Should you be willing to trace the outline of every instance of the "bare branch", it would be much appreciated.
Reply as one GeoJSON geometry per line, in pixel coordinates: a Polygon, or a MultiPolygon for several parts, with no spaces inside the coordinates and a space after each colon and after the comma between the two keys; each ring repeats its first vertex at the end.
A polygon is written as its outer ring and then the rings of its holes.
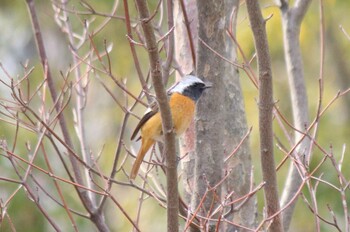
{"type": "Polygon", "coordinates": [[[196,57],[195,48],[193,40],[192,30],[190,28],[190,21],[189,21],[186,9],[184,2],[184,0],[180,0],[179,3],[180,1],[181,10],[183,11],[184,23],[185,23],[188,36],[190,47],[192,58],[193,63],[193,67],[195,67],[196,63],[196,57]]]}
{"type": "Polygon", "coordinates": [[[139,60],[137,55],[134,44],[135,45],[132,41],[133,41],[130,18],[129,13],[128,0],[123,0],[125,16],[125,23],[127,31],[129,40],[130,47],[136,70],[138,74],[139,80],[145,93],[147,97],[148,101],[151,101],[149,94],[149,90],[143,74],[141,69],[139,60]]]}
{"type": "MultiPolygon", "coordinates": [[[[308,106],[306,89],[304,79],[304,74],[299,39],[300,25],[311,1],[310,0],[300,1],[299,0],[295,2],[293,7],[288,9],[281,7],[284,42],[285,57],[290,88],[293,113],[294,125],[293,127],[300,131],[304,131],[305,127],[309,124],[308,106]]],[[[301,182],[301,179],[296,167],[292,164],[291,164],[281,200],[281,205],[283,206],[292,199],[301,182]]],[[[295,132],[294,139],[294,143],[300,143],[295,150],[295,156],[305,157],[307,161],[311,158],[305,156],[311,153],[309,151],[311,144],[308,138],[303,139],[300,133],[295,132]]],[[[288,230],[295,204],[296,202],[283,212],[283,221],[284,229],[288,230]]]]}
{"type": "MultiPolygon", "coordinates": [[[[48,60],[46,54],[38,20],[36,15],[36,11],[35,6],[33,0],[27,0],[27,4],[31,18],[35,35],[37,46],[39,53],[40,58],[43,68],[47,67],[47,81],[51,96],[54,102],[58,99],[56,90],[54,84],[50,69],[48,65],[48,60]]],[[[103,216],[101,214],[93,215],[97,212],[94,212],[94,206],[92,202],[88,196],[86,191],[81,190],[80,188],[76,188],[79,195],[83,204],[86,208],[93,216],[92,218],[96,226],[102,231],[108,231],[107,225],[105,224],[103,216]]],[[[65,142],[67,146],[73,149],[73,144],[70,137],[67,126],[66,120],[63,114],[58,114],[58,118],[59,122],[65,142]]],[[[72,152],[68,150],[70,161],[72,165],[75,176],[76,181],[79,185],[83,185],[84,182],[80,170],[80,168],[76,159],[72,152]]],[[[60,106],[55,104],[56,111],[60,113],[60,106]]]]}
{"type": "Polygon", "coordinates": [[[350,36],[347,31],[346,31],[342,25],[339,26],[340,29],[348,40],[350,41],[350,36]]]}
{"type": "Polygon", "coordinates": [[[272,75],[269,51],[265,26],[265,21],[262,16],[258,2],[254,0],[246,0],[249,18],[253,33],[258,60],[259,76],[259,123],[260,145],[261,166],[262,166],[263,179],[265,183],[264,190],[265,199],[268,217],[274,216],[270,229],[273,232],[283,231],[282,220],[281,215],[275,213],[280,210],[275,165],[273,149],[273,137],[272,120],[273,106],[272,75]]]}
{"type": "Polygon", "coordinates": [[[292,14],[293,14],[293,21],[297,24],[295,25],[300,25],[306,13],[311,2],[311,0],[296,0],[293,7],[290,9],[292,14]]]}
{"type": "Polygon", "coordinates": [[[168,31],[170,31],[164,35],[168,38],[167,48],[168,46],[167,53],[167,58],[163,68],[163,83],[166,85],[168,82],[169,74],[171,66],[173,61],[174,53],[174,25],[173,6],[173,0],[167,0],[167,14],[168,20],[167,18],[168,26],[168,31]]]}
{"type": "Polygon", "coordinates": [[[164,151],[163,151],[165,155],[167,164],[166,172],[167,178],[167,212],[168,232],[175,232],[179,230],[178,213],[178,207],[177,170],[175,135],[174,135],[172,118],[163,81],[161,70],[160,61],[155,35],[153,29],[146,0],[139,0],[141,1],[136,1],[137,9],[139,13],[148,51],[150,63],[152,80],[156,95],[161,115],[165,142],[164,151]]]}

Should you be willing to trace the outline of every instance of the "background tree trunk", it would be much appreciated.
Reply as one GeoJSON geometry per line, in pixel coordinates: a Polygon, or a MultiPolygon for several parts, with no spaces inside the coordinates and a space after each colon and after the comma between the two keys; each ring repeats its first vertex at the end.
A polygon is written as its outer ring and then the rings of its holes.
{"type": "MultiPolygon", "coordinates": [[[[195,135],[195,157],[194,182],[191,205],[192,211],[200,206],[199,214],[203,215],[207,215],[211,208],[217,206],[220,201],[221,192],[221,186],[212,189],[219,183],[223,176],[224,157],[224,141],[225,119],[223,111],[226,108],[224,102],[225,98],[224,91],[225,85],[223,77],[225,74],[224,61],[218,56],[208,49],[201,41],[203,41],[219,54],[225,54],[226,50],[225,27],[225,0],[220,0],[206,1],[205,5],[201,0],[197,1],[198,15],[198,31],[197,70],[197,75],[213,83],[213,88],[206,92],[198,103],[195,121],[196,134],[195,135]],[[201,200],[205,197],[204,201],[201,200]]],[[[203,225],[207,231],[214,231],[216,225],[211,223],[208,225],[203,225]]]]}
{"type": "MultiPolygon", "coordinates": [[[[224,108],[223,119],[224,125],[223,140],[224,154],[227,156],[235,149],[242,140],[248,131],[242,91],[240,84],[238,68],[226,62],[222,61],[224,66],[224,74],[221,76],[225,84],[224,95],[224,108]]],[[[250,184],[252,169],[251,154],[249,146],[249,139],[246,138],[234,155],[224,163],[224,171],[232,170],[224,185],[223,196],[233,191],[232,199],[236,199],[245,195],[250,191],[251,183],[250,184]]],[[[231,220],[238,224],[244,225],[252,229],[256,222],[256,199],[254,195],[250,200],[245,203],[242,208],[236,212],[232,216],[231,220]]],[[[232,31],[235,35],[236,30],[237,18],[239,7],[239,0],[226,0],[225,12],[226,30],[231,26],[232,31]]],[[[226,36],[226,50],[223,55],[229,60],[236,61],[237,59],[236,45],[226,36]]],[[[225,231],[240,231],[240,229],[231,226],[225,231]]]]}
{"type": "MultiPolygon", "coordinates": [[[[179,0],[174,4],[175,38],[175,57],[178,64],[182,73],[186,74],[190,73],[195,70],[193,59],[191,53],[189,35],[187,29],[187,25],[191,31],[192,41],[197,41],[198,37],[198,30],[197,23],[198,25],[197,11],[196,0],[191,0],[183,1],[185,12],[188,18],[188,22],[185,21],[184,12],[181,6],[181,0],[179,0]]],[[[191,198],[192,188],[193,184],[194,166],[194,146],[194,123],[192,122],[189,128],[180,139],[180,154],[185,157],[181,160],[181,164],[183,172],[183,182],[185,191],[184,193],[186,202],[190,202],[191,198]]],[[[181,79],[181,75],[177,75],[177,80],[181,79]]],[[[195,48],[195,51],[198,44],[194,43],[195,48]]]]}
{"type": "MultiPolygon", "coordinates": [[[[214,87],[202,97],[197,107],[197,114],[194,126],[187,131],[180,145],[181,154],[186,155],[182,162],[184,173],[185,194],[187,200],[192,197],[192,210],[195,210],[208,187],[207,182],[212,187],[219,182],[227,171],[232,170],[224,185],[216,189],[215,194],[220,200],[221,195],[234,191],[233,199],[246,195],[250,191],[251,160],[248,139],[243,143],[234,156],[224,163],[224,159],[236,148],[248,130],[246,121],[242,94],[239,81],[239,74],[237,69],[225,61],[207,47],[207,45],[220,54],[230,60],[236,60],[236,48],[225,34],[230,24],[231,14],[233,10],[233,31],[235,31],[235,22],[238,9],[238,1],[209,1],[205,4],[193,1],[183,1],[188,19],[187,23],[179,0],[174,6],[176,51],[175,56],[180,68],[185,75],[194,70],[189,38],[186,24],[192,32],[192,38],[197,48],[197,75],[212,82],[214,87]]],[[[234,222],[250,227],[255,223],[255,197],[252,197],[238,212],[231,216],[234,222]]],[[[207,196],[200,214],[204,216],[212,201],[213,192],[207,196]]],[[[224,231],[234,231],[238,229],[228,225],[224,231]]]]}
{"type": "MultiPolygon", "coordinates": [[[[311,1],[308,0],[304,1],[296,1],[293,7],[289,8],[287,1],[280,1],[280,7],[282,14],[282,22],[286,65],[289,82],[293,115],[294,126],[297,130],[305,132],[306,129],[309,125],[309,119],[307,95],[304,77],[304,72],[301,52],[299,40],[301,23],[311,1]]],[[[290,206],[282,213],[284,230],[288,231],[297,200],[291,204],[289,204],[294,197],[302,183],[302,179],[298,170],[300,168],[298,162],[291,162],[288,174],[283,191],[281,199],[281,207],[288,205],[290,206]]],[[[298,157],[307,163],[310,159],[310,140],[308,137],[304,137],[300,132],[296,131],[294,135],[294,142],[295,144],[299,143],[299,146],[297,146],[293,155],[298,157]]]]}

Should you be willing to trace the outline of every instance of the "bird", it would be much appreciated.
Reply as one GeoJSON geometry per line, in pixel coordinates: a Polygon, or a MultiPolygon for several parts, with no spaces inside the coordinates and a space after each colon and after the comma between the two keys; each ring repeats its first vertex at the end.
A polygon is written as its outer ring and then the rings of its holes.
{"type": "MultiPolygon", "coordinates": [[[[196,104],[204,90],[212,87],[211,83],[202,81],[199,77],[190,74],[185,76],[178,82],[171,87],[167,91],[174,129],[176,137],[178,137],[187,130],[194,116],[196,104]]],[[[164,138],[162,128],[161,116],[159,110],[158,105],[154,104],[153,107],[149,108],[139,122],[136,127],[131,137],[133,141],[140,130],[142,135],[135,141],[138,141],[141,137],[141,147],[131,170],[129,178],[133,180],[137,175],[144,157],[148,151],[155,142],[163,142],[164,138]]]]}

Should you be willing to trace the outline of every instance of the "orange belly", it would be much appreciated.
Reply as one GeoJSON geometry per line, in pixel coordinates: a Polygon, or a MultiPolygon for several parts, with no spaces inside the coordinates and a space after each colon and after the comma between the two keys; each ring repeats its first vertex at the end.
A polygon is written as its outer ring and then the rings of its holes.
{"type": "MultiPolygon", "coordinates": [[[[178,93],[174,93],[171,95],[169,104],[171,109],[173,123],[176,135],[179,136],[186,131],[190,124],[194,116],[195,106],[195,102],[191,99],[178,93]]],[[[162,125],[161,122],[160,112],[159,112],[149,119],[141,129],[141,136],[148,135],[152,138],[157,141],[163,141],[162,125]]]]}

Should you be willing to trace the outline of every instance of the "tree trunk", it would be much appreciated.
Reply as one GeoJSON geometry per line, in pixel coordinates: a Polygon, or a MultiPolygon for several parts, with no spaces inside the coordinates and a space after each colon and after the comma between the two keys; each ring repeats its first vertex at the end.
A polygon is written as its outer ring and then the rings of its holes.
{"type": "MultiPolygon", "coordinates": [[[[248,130],[246,122],[242,94],[240,86],[238,70],[210,50],[201,40],[217,52],[230,60],[236,60],[236,48],[225,34],[230,24],[230,16],[234,7],[234,21],[238,10],[238,1],[207,1],[205,5],[202,1],[193,1],[184,1],[184,6],[188,20],[186,22],[180,1],[174,5],[176,26],[175,31],[176,59],[183,73],[187,74],[194,70],[193,63],[196,59],[197,71],[197,76],[212,82],[214,87],[205,93],[198,104],[195,125],[186,132],[180,146],[181,154],[186,155],[182,162],[186,200],[192,202],[191,210],[195,210],[209,187],[213,187],[222,179],[224,174],[230,169],[232,171],[224,185],[221,185],[207,195],[199,214],[205,215],[211,206],[213,197],[217,197],[216,203],[220,202],[221,195],[234,191],[233,199],[246,195],[250,188],[251,160],[248,139],[241,145],[236,154],[224,164],[224,159],[237,146],[248,130]],[[190,29],[192,38],[196,42],[197,56],[195,60],[192,55],[188,29],[190,29]]],[[[251,227],[255,224],[255,198],[251,198],[235,215],[232,215],[230,219],[239,224],[251,227]]],[[[238,229],[231,226],[226,226],[225,231],[233,231],[238,229]]]]}
{"type": "MultiPolygon", "coordinates": [[[[197,41],[198,37],[198,30],[197,25],[198,21],[197,16],[197,8],[195,0],[184,0],[183,2],[187,17],[184,16],[183,10],[181,6],[181,1],[179,0],[174,4],[175,38],[175,57],[180,69],[183,74],[188,74],[195,70],[193,59],[191,53],[189,34],[188,35],[187,25],[191,31],[192,41],[197,41]],[[184,19],[188,17],[188,22],[184,19]]],[[[189,128],[180,139],[180,153],[184,158],[181,160],[181,164],[183,172],[183,182],[185,190],[184,194],[186,202],[190,202],[191,198],[193,182],[194,168],[194,146],[194,123],[191,123],[189,128]]],[[[193,44],[195,51],[197,46],[197,44],[193,44]]],[[[177,78],[178,80],[182,77],[177,74],[177,78]]]]}
{"type": "MultiPolygon", "coordinates": [[[[242,90],[240,84],[238,68],[226,62],[220,61],[224,63],[224,73],[222,77],[225,84],[224,95],[224,129],[225,127],[223,139],[224,154],[227,156],[238,146],[240,147],[231,158],[227,160],[223,167],[225,171],[232,170],[227,180],[225,181],[222,196],[226,195],[233,191],[232,200],[246,195],[250,191],[251,183],[250,183],[252,171],[251,154],[249,146],[249,139],[245,139],[241,145],[239,145],[244,137],[248,130],[246,119],[242,90]]],[[[243,225],[250,228],[254,228],[256,221],[256,198],[254,196],[249,200],[236,212],[229,219],[234,221],[235,223],[243,225]]],[[[232,19],[232,32],[235,34],[239,4],[239,0],[226,0],[226,29],[230,28],[230,22],[232,19]]],[[[226,36],[226,50],[223,55],[228,59],[232,61],[237,61],[236,45],[226,36]]],[[[242,231],[232,226],[228,226],[225,231],[242,231]]]]}
{"type": "MultiPolygon", "coordinates": [[[[197,0],[198,16],[198,33],[197,68],[197,75],[212,83],[213,87],[202,97],[197,106],[197,111],[195,119],[195,157],[194,180],[193,192],[191,202],[192,211],[200,206],[199,215],[208,215],[211,209],[216,208],[221,199],[221,186],[214,187],[222,180],[224,163],[224,148],[225,116],[224,112],[225,106],[224,102],[225,98],[224,91],[226,85],[223,78],[226,75],[225,70],[224,61],[205,46],[201,41],[203,41],[211,48],[220,54],[225,54],[226,50],[225,27],[225,0],[208,0],[205,5],[201,0],[197,0]]],[[[215,222],[211,222],[204,224],[205,220],[202,220],[203,229],[207,231],[215,231],[215,222]]]]}

